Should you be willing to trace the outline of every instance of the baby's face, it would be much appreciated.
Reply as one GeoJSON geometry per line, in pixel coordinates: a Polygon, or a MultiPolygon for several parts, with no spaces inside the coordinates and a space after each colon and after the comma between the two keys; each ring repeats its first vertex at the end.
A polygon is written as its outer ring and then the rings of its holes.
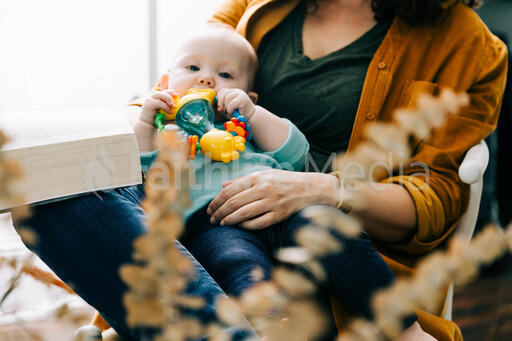
{"type": "Polygon", "coordinates": [[[249,85],[249,76],[248,78],[250,60],[247,49],[237,41],[237,37],[221,30],[213,30],[213,32],[206,31],[202,34],[194,37],[182,46],[176,57],[170,73],[170,81],[169,88],[178,92],[179,96],[185,95],[190,88],[209,88],[213,89],[218,93],[221,88],[238,88],[247,92],[249,85]]]}

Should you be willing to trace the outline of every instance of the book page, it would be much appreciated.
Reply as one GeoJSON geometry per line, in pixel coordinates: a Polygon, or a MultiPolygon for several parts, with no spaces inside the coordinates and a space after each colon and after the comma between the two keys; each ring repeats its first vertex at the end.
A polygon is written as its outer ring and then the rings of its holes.
{"type": "Polygon", "coordinates": [[[64,110],[60,109],[58,110],[41,110],[13,112],[4,112],[0,113],[0,128],[10,137],[10,142],[3,146],[2,150],[10,150],[19,149],[36,146],[49,145],[56,143],[95,138],[103,136],[110,136],[134,133],[126,120],[121,114],[119,109],[76,109],[64,110]]]}

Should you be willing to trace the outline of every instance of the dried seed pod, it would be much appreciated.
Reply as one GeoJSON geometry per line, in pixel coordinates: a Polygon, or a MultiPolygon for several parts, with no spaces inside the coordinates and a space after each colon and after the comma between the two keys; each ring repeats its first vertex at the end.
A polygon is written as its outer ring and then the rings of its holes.
{"type": "Polygon", "coordinates": [[[292,297],[303,297],[311,295],[317,290],[315,284],[308,279],[303,275],[296,271],[291,271],[281,267],[275,270],[274,274],[274,278],[278,285],[282,288],[292,297]]]}
{"type": "Polygon", "coordinates": [[[240,325],[244,323],[244,319],[242,313],[239,308],[237,304],[232,300],[226,297],[219,297],[216,301],[215,306],[217,314],[220,320],[229,325],[240,325]]]}
{"type": "Polygon", "coordinates": [[[311,252],[306,248],[302,247],[288,247],[279,249],[275,257],[282,262],[293,264],[302,264],[311,260],[312,256],[311,252]]]}

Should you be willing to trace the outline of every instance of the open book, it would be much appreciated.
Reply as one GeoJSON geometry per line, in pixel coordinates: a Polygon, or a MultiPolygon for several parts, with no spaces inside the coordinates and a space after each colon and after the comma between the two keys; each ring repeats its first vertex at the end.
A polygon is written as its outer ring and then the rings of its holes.
{"type": "MultiPolygon", "coordinates": [[[[23,170],[23,178],[14,182],[11,187],[15,193],[23,195],[25,204],[60,199],[79,194],[141,183],[141,169],[137,142],[133,131],[127,121],[117,109],[83,109],[81,110],[59,110],[8,112],[0,112],[0,128],[12,140],[2,147],[4,157],[17,160],[23,170]]],[[[10,208],[14,204],[0,197],[0,212],[10,208]]]]}

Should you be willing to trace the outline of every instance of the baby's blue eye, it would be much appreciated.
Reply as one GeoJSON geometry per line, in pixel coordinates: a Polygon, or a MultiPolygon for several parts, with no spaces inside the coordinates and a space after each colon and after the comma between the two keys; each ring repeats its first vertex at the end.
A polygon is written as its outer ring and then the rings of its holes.
{"type": "Polygon", "coordinates": [[[220,75],[219,76],[223,78],[230,79],[232,79],[233,78],[231,74],[226,72],[222,72],[218,74],[220,75]]]}
{"type": "Polygon", "coordinates": [[[195,65],[191,65],[187,66],[187,70],[188,69],[191,71],[198,71],[200,70],[199,67],[198,67],[195,65]]]}

